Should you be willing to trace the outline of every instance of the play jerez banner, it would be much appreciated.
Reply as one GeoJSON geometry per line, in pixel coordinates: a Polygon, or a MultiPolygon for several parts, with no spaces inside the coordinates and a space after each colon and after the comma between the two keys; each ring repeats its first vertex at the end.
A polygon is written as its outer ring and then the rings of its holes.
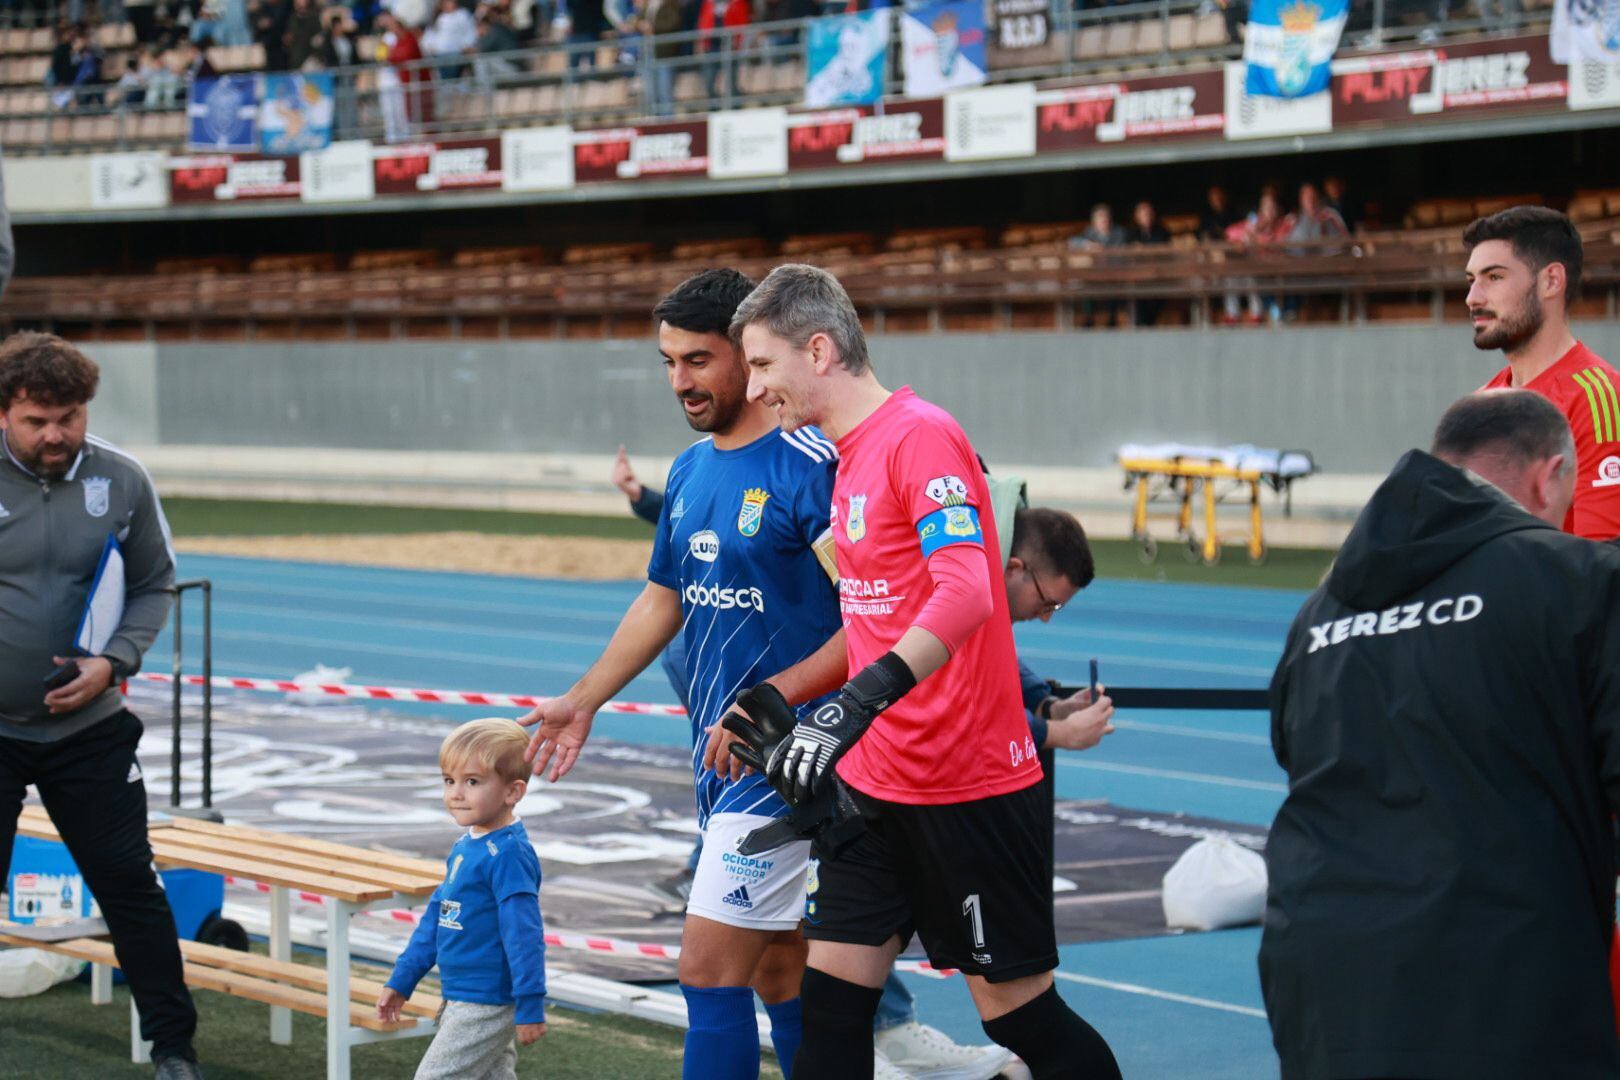
{"type": "MultiPolygon", "coordinates": [[[[830,103],[819,107],[735,110],[689,120],[636,123],[583,131],[563,125],[514,129],[483,137],[431,138],[387,146],[356,140],[327,145],[318,82],[276,89],[281,105],[259,96],[254,78],[202,82],[191,108],[191,152],[95,154],[87,171],[82,158],[23,158],[8,164],[7,197],[13,213],[152,209],[163,205],[277,200],[335,204],[408,197],[568,191],[586,185],[688,183],[695,180],[756,178],[907,163],[967,162],[1070,153],[1103,153],[1146,143],[1274,139],[1413,123],[1620,108],[1620,67],[1579,57],[1569,66],[1554,62],[1545,35],[1526,35],[1356,55],[1334,60],[1322,90],[1290,98],[1252,93],[1247,64],[1054,84],[1016,83],[950,90],[939,96],[857,102],[855,90],[871,91],[846,63],[830,103]],[[266,141],[265,109],[286,117],[273,144],[266,141]],[[318,146],[296,152],[304,138],[318,146]]],[[[866,55],[851,45],[850,64],[866,55]]],[[[886,18],[892,8],[865,13],[886,18]]]]}

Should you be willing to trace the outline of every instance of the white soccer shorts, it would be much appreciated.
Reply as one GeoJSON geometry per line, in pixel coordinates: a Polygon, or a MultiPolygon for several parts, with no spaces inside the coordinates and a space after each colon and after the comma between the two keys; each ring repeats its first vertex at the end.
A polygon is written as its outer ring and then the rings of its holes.
{"type": "Polygon", "coordinates": [[[735,850],[745,836],[753,830],[771,824],[774,819],[757,814],[721,813],[710,816],[704,834],[704,845],[693,881],[686,912],[717,922],[746,929],[774,931],[797,929],[804,913],[810,844],[799,840],[755,856],[743,856],[735,850]]]}

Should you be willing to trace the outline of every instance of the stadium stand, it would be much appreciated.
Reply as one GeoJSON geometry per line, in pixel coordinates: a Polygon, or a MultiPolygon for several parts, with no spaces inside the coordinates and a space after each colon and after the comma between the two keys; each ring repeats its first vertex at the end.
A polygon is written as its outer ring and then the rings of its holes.
{"type": "MultiPolygon", "coordinates": [[[[1415,205],[1406,217],[1412,228],[1365,233],[1353,239],[1291,245],[1289,254],[1214,242],[1111,248],[1105,254],[1070,247],[1076,222],[1011,224],[994,237],[982,226],[792,235],[773,249],[760,237],[685,241],[666,249],[650,241],[464,249],[446,253],[426,248],[356,251],[345,259],[330,252],[162,259],[145,275],[19,277],[4,308],[7,328],[44,324],[65,332],[158,338],[237,337],[290,332],[336,336],[639,336],[651,332],[644,314],[672,282],[719,260],[760,276],[781,259],[809,260],[826,267],[844,282],[871,326],[890,332],[1009,328],[1073,329],[1077,305],[1086,300],[1163,301],[1158,325],[1206,325],[1224,293],[1234,288],[1302,296],[1301,321],[1353,323],[1462,317],[1460,223],[1509,203],[1495,198],[1433,200],[1415,205]],[[459,324],[469,315],[491,320],[475,330],[459,324]]],[[[1620,189],[1581,192],[1586,287],[1577,314],[1613,318],[1620,305],[1620,189]]]]}
{"type": "MultiPolygon", "coordinates": [[[[485,131],[516,124],[565,122],[581,127],[609,124],[652,113],[645,98],[655,64],[672,67],[675,113],[691,115],[740,106],[798,104],[803,98],[804,70],[800,43],[809,19],[757,24],[741,35],[688,32],[660,37],[684,55],[655,61],[644,37],[628,36],[624,43],[571,45],[539,35],[522,49],[481,55],[457,77],[444,78],[442,57],[399,65],[401,72],[428,71],[434,76],[434,119],[415,125],[415,134],[485,131]],[[596,67],[576,70],[571,62],[575,53],[589,53],[596,67]],[[711,82],[704,71],[709,63],[720,63],[729,73],[711,82]],[[699,46],[716,51],[692,56],[699,46]]],[[[135,148],[175,148],[185,141],[183,102],[125,104],[114,81],[137,46],[129,24],[110,22],[93,29],[93,39],[102,54],[102,82],[45,93],[56,35],[48,28],[0,30],[0,140],[13,153],[52,153],[135,148]],[[52,95],[64,96],[63,107],[53,107],[52,95]]],[[[1097,7],[1053,4],[1051,42],[1037,65],[993,69],[990,81],[1068,78],[1171,70],[1235,59],[1241,50],[1241,24],[1234,10],[1209,10],[1202,0],[1154,0],[1097,7]]],[[[374,62],[333,69],[339,99],[340,138],[382,138],[385,133],[374,62]]],[[[1368,23],[1365,33],[1347,37],[1341,54],[1418,37],[1438,40],[1488,29],[1474,8],[1458,5],[1455,11],[1421,25],[1368,23]]],[[[267,59],[263,44],[214,45],[206,50],[207,63],[220,74],[265,70],[267,59]]],[[[1520,28],[1532,32],[1551,21],[1548,6],[1527,5],[1520,28]]],[[[354,37],[356,58],[376,57],[376,36],[354,37]]],[[[184,70],[174,47],[158,57],[171,70],[184,70]]]]}

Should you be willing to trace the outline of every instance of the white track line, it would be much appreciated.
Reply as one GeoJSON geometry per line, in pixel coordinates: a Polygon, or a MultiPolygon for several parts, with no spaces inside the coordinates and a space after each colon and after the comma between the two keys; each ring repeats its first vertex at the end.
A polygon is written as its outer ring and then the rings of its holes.
{"type": "Polygon", "coordinates": [[[1269,736],[1219,731],[1208,731],[1184,726],[1147,723],[1131,720],[1116,719],[1111,722],[1116,728],[1162,734],[1267,747],[1272,746],[1269,736]]]}
{"type": "Polygon", "coordinates": [[[1146,776],[1285,794],[1288,790],[1285,784],[1245,780],[1223,776],[1094,761],[1071,760],[1065,757],[1058,759],[1057,765],[1065,768],[1084,769],[1146,776]]]}
{"type": "Polygon", "coordinates": [[[1055,978],[1076,983],[1190,1005],[1203,1008],[1228,1012],[1261,1019],[1267,1018],[1264,1010],[1137,985],[1075,974],[1059,970],[1054,972],[1055,978]]]}

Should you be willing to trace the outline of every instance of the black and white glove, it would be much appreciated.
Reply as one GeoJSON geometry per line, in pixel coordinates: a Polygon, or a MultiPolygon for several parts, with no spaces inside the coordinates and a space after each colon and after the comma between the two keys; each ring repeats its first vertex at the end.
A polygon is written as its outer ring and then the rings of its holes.
{"type": "Polygon", "coordinates": [[[890,651],[855,675],[836,695],[780,737],[785,703],[768,683],[738,696],[738,702],[756,718],[756,725],[749,725],[737,714],[728,715],[722,723],[749,744],[754,753],[746,756],[734,746],[733,752],[744,761],[762,769],[772,785],[792,807],[807,803],[837,762],[868,728],[875,717],[916,685],[916,679],[903,661],[890,651]],[[764,715],[754,709],[762,705],[764,715]],[[757,693],[769,689],[769,695],[757,693]]]}

